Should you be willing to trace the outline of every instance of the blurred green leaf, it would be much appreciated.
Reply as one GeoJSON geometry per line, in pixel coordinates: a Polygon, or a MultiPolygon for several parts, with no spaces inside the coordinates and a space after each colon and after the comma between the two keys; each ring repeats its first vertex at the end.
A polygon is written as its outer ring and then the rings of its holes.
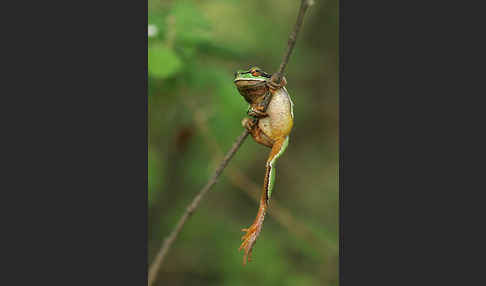
{"type": "Polygon", "coordinates": [[[161,78],[167,78],[172,76],[181,70],[183,66],[182,62],[179,58],[174,51],[163,45],[152,45],[148,50],[148,68],[150,76],[161,78]]]}

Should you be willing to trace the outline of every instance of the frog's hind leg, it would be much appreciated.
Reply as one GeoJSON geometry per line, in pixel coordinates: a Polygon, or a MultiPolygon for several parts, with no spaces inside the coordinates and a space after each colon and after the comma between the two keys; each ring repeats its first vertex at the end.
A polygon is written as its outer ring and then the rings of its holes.
{"type": "Polygon", "coordinates": [[[272,147],[272,149],[266,163],[266,170],[262,192],[260,200],[260,203],[257,215],[253,223],[249,228],[241,229],[247,233],[242,237],[243,242],[239,248],[240,252],[243,248],[245,252],[243,260],[243,264],[251,260],[251,252],[261,231],[263,223],[268,206],[274,183],[275,171],[274,165],[279,156],[284,152],[288,144],[288,136],[276,140],[272,147]]]}
{"type": "Polygon", "coordinates": [[[256,142],[268,147],[272,148],[273,144],[273,143],[263,132],[258,126],[258,124],[250,119],[251,118],[244,118],[242,122],[242,124],[250,133],[253,138],[256,142]]]}
{"type": "Polygon", "coordinates": [[[288,145],[289,141],[289,136],[285,136],[285,137],[277,139],[273,145],[266,164],[266,172],[264,182],[262,197],[265,195],[265,199],[267,204],[268,204],[271,196],[274,185],[275,177],[275,164],[277,160],[285,151],[288,145]]]}

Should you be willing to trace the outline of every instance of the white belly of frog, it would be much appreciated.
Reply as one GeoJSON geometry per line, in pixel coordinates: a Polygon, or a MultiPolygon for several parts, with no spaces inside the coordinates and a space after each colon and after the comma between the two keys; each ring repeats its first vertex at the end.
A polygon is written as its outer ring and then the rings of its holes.
{"type": "Polygon", "coordinates": [[[259,127],[267,136],[272,138],[280,134],[272,134],[276,132],[285,132],[289,125],[289,121],[292,121],[292,104],[289,96],[285,88],[283,88],[274,93],[266,111],[269,116],[259,120],[259,127]]]}

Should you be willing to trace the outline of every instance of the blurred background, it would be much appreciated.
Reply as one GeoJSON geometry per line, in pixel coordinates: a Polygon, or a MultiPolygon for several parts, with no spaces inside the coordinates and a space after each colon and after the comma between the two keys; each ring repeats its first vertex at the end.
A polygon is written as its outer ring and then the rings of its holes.
{"type": "MultiPolygon", "coordinates": [[[[182,230],[159,273],[155,285],[338,285],[339,244],[338,209],[338,0],[316,0],[315,5],[308,10],[297,43],[286,70],[287,88],[293,100],[295,120],[289,146],[277,162],[275,188],[272,195],[271,208],[253,253],[251,262],[243,266],[243,253],[238,251],[243,228],[249,226],[255,218],[264,174],[264,166],[270,149],[256,143],[248,137],[220,178],[182,230]]],[[[149,36],[148,64],[149,108],[149,211],[148,256],[150,265],[162,243],[197,192],[203,187],[223,156],[242,132],[241,120],[245,115],[248,106],[232,83],[234,71],[256,65],[271,74],[277,70],[287,47],[288,36],[293,28],[300,4],[300,0],[204,0],[171,1],[149,0],[148,30],[149,36]]]]}

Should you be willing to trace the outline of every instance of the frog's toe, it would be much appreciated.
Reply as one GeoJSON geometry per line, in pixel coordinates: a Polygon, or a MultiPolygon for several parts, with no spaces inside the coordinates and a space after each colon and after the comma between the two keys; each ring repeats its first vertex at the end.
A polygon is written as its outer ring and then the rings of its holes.
{"type": "Polygon", "coordinates": [[[241,122],[242,126],[245,127],[246,127],[247,123],[249,119],[247,118],[243,118],[241,122]]]}

